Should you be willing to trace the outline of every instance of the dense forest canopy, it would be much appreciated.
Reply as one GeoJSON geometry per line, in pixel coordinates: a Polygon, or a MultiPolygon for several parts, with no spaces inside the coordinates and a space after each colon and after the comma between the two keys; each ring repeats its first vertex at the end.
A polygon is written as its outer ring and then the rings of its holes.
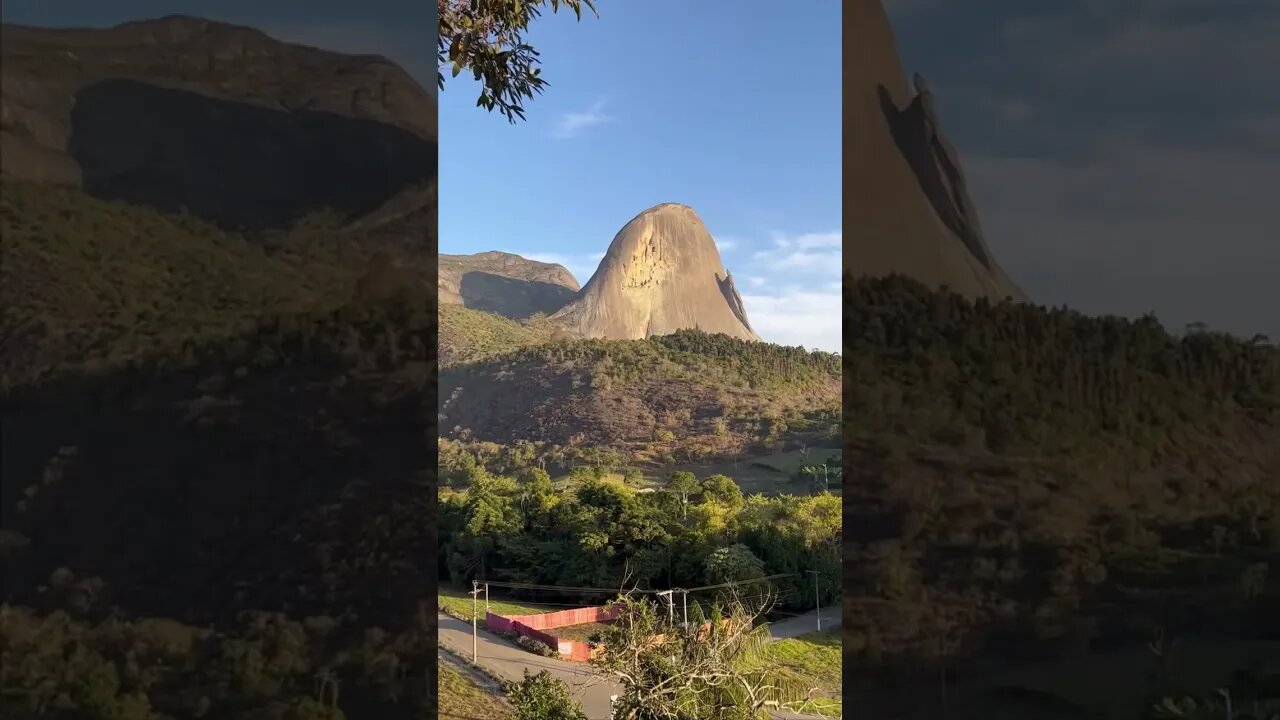
{"type": "MultiPolygon", "coordinates": [[[[475,579],[582,588],[688,588],[780,574],[794,575],[775,582],[783,609],[811,608],[816,600],[809,570],[821,572],[822,602],[833,603],[839,592],[840,497],[834,495],[746,497],[733,479],[719,474],[697,479],[689,472],[674,472],[666,490],[643,492],[584,473],[572,491],[556,490],[546,472],[535,466],[522,469],[519,479],[493,476],[475,467],[465,491],[443,494],[440,500],[440,543],[442,582],[463,583],[475,579]]],[[[559,601],[599,602],[601,597],[557,597],[559,601]]]]}

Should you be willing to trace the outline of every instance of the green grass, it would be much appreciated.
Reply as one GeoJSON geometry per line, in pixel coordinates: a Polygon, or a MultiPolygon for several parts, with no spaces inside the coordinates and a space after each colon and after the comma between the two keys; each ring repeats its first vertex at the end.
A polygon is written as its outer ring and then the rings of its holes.
{"type": "Polygon", "coordinates": [[[841,713],[842,671],[842,638],[839,630],[808,634],[771,643],[751,663],[779,666],[777,683],[785,687],[808,687],[818,689],[812,702],[805,710],[833,714],[841,713]]]}
{"type": "Polygon", "coordinates": [[[484,718],[488,720],[507,720],[512,717],[509,706],[500,699],[500,697],[478,685],[462,671],[443,659],[439,665],[438,687],[439,699],[439,712],[441,717],[452,717],[484,718]]]}
{"type": "MultiPolygon", "coordinates": [[[[672,473],[679,471],[691,471],[701,480],[719,473],[733,478],[746,495],[758,493],[769,495],[809,493],[806,480],[796,480],[794,476],[802,465],[823,463],[831,456],[841,457],[841,449],[815,448],[810,450],[806,461],[802,462],[800,451],[742,455],[735,460],[720,460],[708,462],[680,462],[664,465],[647,465],[639,464],[635,467],[641,472],[641,480],[631,489],[662,489],[667,483],[672,473]]],[[[562,489],[569,489],[577,484],[568,471],[553,477],[553,481],[562,489]]],[[[605,473],[601,479],[607,482],[626,485],[623,474],[616,472],[605,473]]],[[[839,488],[833,488],[833,492],[839,492],[839,488]]]]}
{"type": "MultiPolygon", "coordinates": [[[[438,598],[439,606],[442,611],[454,617],[468,621],[472,619],[473,600],[467,591],[455,589],[441,589],[438,598]]],[[[490,599],[488,604],[490,612],[502,615],[525,615],[552,612],[560,608],[490,599]]],[[[478,619],[484,620],[485,603],[482,591],[478,604],[478,619]]]]}

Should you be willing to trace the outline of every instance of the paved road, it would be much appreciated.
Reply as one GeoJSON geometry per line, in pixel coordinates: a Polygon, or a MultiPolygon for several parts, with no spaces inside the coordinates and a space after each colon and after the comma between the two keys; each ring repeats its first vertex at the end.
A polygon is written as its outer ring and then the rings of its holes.
{"type": "MultiPolygon", "coordinates": [[[[609,720],[609,695],[620,693],[620,687],[595,675],[588,664],[569,662],[538,656],[500,637],[480,629],[477,634],[477,644],[479,663],[492,673],[511,681],[520,681],[526,669],[532,674],[545,669],[553,676],[565,682],[573,696],[580,701],[589,720],[609,720]]],[[[472,629],[470,623],[439,612],[439,644],[462,658],[471,659],[472,629]]],[[[770,634],[775,639],[793,638],[816,630],[816,613],[811,613],[770,624],[770,634]]],[[[823,629],[839,627],[840,622],[839,606],[822,610],[823,629]]],[[[778,720],[803,720],[813,717],[788,713],[775,713],[778,720]]]]}
{"type": "MultiPolygon", "coordinates": [[[[492,673],[511,681],[520,681],[526,668],[532,675],[545,669],[553,676],[565,682],[575,698],[581,702],[584,711],[590,720],[609,720],[609,696],[620,692],[619,687],[603,680],[591,672],[590,666],[583,663],[574,663],[538,656],[480,628],[477,634],[479,663],[492,673]]],[[[472,629],[469,623],[441,613],[438,616],[440,645],[463,658],[470,659],[472,654],[472,629]]]]}
{"type": "MultiPolygon", "coordinates": [[[[769,624],[769,631],[772,638],[776,640],[793,638],[817,631],[817,611],[812,611],[800,616],[790,618],[769,624]]],[[[840,605],[827,608],[823,608],[821,612],[821,622],[823,631],[834,629],[841,626],[842,616],[840,605]]]]}

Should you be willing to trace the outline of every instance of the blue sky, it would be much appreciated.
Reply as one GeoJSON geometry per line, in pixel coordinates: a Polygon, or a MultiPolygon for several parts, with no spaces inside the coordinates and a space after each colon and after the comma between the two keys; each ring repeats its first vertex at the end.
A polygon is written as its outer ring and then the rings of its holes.
{"type": "Polygon", "coordinates": [[[479,88],[466,72],[449,80],[440,96],[440,251],[459,254],[498,249],[565,265],[584,285],[619,228],[642,210],[664,201],[692,205],[716,238],[727,268],[734,274],[754,328],[767,341],[830,350],[840,348],[840,57],[839,2],[810,2],[805,12],[778,13],[776,2],[600,1],[600,18],[546,15],[533,26],[531,42],[542,54],[547,91],[526,106],[528,122],[510,126],[503,116],[474,107],[479,88]]]}
{"type": "Polygon", "coordinates": [[[1260,331],[1280,341],[1280,147],[1280,85],[1271,76],[1280,63],[1280,3],[1275,0],[1080,0],[1069,4],[1012,0],[886,0],[906,72],[920,71],[930,82],[942,125],[961,157],[989,244],[1008,272],[1038,303],[1068,305],[1093,314],[1138,315],[1151,310],[1176,332],[1194,320],[1247,337],[1260,331]]]}

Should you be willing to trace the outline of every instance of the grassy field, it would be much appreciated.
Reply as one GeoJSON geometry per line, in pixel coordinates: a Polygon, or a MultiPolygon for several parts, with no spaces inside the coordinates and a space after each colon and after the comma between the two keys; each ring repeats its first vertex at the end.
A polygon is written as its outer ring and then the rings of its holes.
{"type": "MultiPolygon", "coordinates": [[[[707,463],[683,463],[641,466],[637,467],[644,476],[637,488],[661,489],[672,473],[679,471],[691,471],[700,479],[717,474],[722,474],[734,479],[745,494],[749,495],[759,493],[767,495],[808,493],[807,481],[794,479],[796,473],[803,465],[820,463],[833,456],[840,458],[841,449],[814,448],[810,450],[805,460],[799,450],[764,455],[744,456],[736,460],[723,460],[707,463]]],[[[573,482],[567,473],[552,479],[562,487],[573,482]]],[[[623,474],[612,473],[605,476],[604,480],[623,483],[623,474]]],[[[831,491],[838,492],[834,486],[831,491]]]]}
{"type": "Polygon", "coordinates": [[[654,479],[664,483],[671,473],[684,470],[692,472],[700,479],[716,474],[723,474],[734,479],[746,494],[807,494],[807,481],[792,480],[799,468],[807,464],[820,464],[832,456],[841,457],[841,449],[811,448],[805,458],[799,450],[763,455],[745,456],[737,460],[724,460],[708,463],[685,463],[653,468],[651,473],[646,468],[646,474],[653,474],[654,479]]]}
{"type": "Polygon", "coordinates": [[[761,655],[758,662],[782,665],[780,684],[816,688],[812,706],[806,709],[829,715],[841,713],[842,671],[841,633],[839,629],[820,633],[810,633],[796,638],[778,641],[770,644],[761,655]]]}
{"type": "MultiPolygon", "coordinates": [[[[447,614],[468,621],[472,619],[473,602],[469,593],[463,590],[442,588],[439,592],[438,599],[440,609],[447,614]]],[[[490,612],[503,615],[523,615],[550,612],[565,608],[558,608],[490,599],[488,604],[490,612]]],[[[485,609],[485,602],[482,592],[478,605],[478,618],[483,621],[485,609]]]]}
{"type": "Polygon", "coordinates": [[[483,720],[510,720],[512,716],[509,706],[495,693],[482,687],[465,671],[454,665],[452,660],[440,659],[438,688],[439,696],[439,717],[444,718],[483,720]]]}

